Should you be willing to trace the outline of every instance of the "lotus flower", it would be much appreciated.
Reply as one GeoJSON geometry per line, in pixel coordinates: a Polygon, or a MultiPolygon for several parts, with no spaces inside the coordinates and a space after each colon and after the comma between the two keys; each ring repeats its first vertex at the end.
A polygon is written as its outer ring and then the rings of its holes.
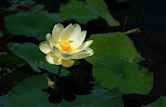
{"type": "Polygon", "coordinates": [[[64,28],[65,27],[61,24],[56,24],[53,29],[52,34],[52,36],[49,32],[46,36],[46,41],[42,41],[39,45],[39,49],[44,53],[46,54],[46,59],[48,63],[57,65],[61,65],[65,67],[72,67],[70,66],[74,65],[74,60],[76,59],[80,59],[88,57],[94,54],[94,51],[90,48],[88,47],[92,44],[93,40],[89,40],[85,42],[84,42],[86,35],[87,32],[85,31],[81,31],[81,28],[79,24],[70,24],[64,28]]]}

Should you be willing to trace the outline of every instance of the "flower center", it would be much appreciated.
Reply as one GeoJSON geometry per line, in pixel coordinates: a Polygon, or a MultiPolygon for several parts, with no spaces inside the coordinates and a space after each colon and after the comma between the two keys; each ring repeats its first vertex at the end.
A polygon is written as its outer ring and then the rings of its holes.
{"type": "Polygon", "coordinates": [[[70,42],[67,40],[61,40],[60,45],[60,50],[63,51],[70,52],[71,54],[72,50],[72,47],[71,49],[70,42]]]}

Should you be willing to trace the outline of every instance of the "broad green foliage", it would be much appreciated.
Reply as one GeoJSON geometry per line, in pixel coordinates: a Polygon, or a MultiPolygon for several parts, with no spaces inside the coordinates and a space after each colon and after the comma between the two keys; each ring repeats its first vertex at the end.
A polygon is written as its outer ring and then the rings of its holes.
{"type": "Polygon", "coordinates": [[[146,94],[151,90],[153,81],[153,77],[151,73],[148,70],[137,65],[137,62],[141,62],[142,58],[138,52],[136,50],[131,40],[123,33],[119,32],[114,32],[116,33],[111,33],[99,34],[91,35],[90,39],[94,40],[94,42],[92,45],[92,49],[94,49],[94,55],[86,59],[93,64],[93,68],[92,72],[95,79],[97,81],[105,87],[111,89],[115,88],[119,88],[123,93],[133,93],[146,94]]]}
{"type": "Polygon", "coordinates": [[[95,64],[96,61],[102,59],[103,55],[108,55],[106,56],[114,55],[121,56],[127,58],[132,61],[137,62],[141,61],[142,59],[142,58],[135,48],[134,44],[132,42],[129,37],[124,34],[125,33],[119,32],[114,32],[112,33],[96,34],[91,35],[90,39],[93,40],[94,40],[94,42],[91,47],[92,47],[92,50],[93,48],[95,53],[92,57],[88,57],[87,60],[93,64],[95,64]]]}
{"type": "Polygon", "coordinates": [[[61,5],[60,8],[60,15],[57,13],[52,13],[48,14],[47,12],[39,12],[41,11],[35,12],[33,11],[23,12],[7,16],[6,18],[5,16],[5,25],[8,31],[12,34],[16,36],[20,36],[33,37],[39,40],[43,40],[45,37],[46,33],[51,32],[51,30],[54,24],[58,22],[63,22],[61,21],[73,19],[79,22],[84,24],[90,21],[98,18],[102,18],[106,20],[110,26],[118,26],[119,24],[119,22],[114,19],[109,12],[107,6],[103,0],[86,0],[86,2],[79,1],[75,0],[71,0],[67,5],[61,5]]]}
{"type": "Polygon", "coordinates": [[[118,92],[114,91],[110,92],[107,90],[99,88],[95,88],[91,94],[83,96],[77,96],[77,99],[73,102],[68,102],[63,100],[61,103],[56,104],[52,104],[48,102],[48,95],[44,92],[41,90],[47,87],[46,86],[45,84],[47,84],[46,77],[41,75],[42,76],[35,76],[23,81],[23,82],[17,85],[11,92],[9,96],[1,96],[0,99],[0,107],[19,107],[17,106],[24,107],[123,107],[123,103],[122,101],[121,94],[118,92]]]}
{"type": "Polygon", "coordinates": [[[60,10],[60,15],[66,20],[74,19],[75,20],[79,22],[84,24],[91,20],[96,19],[99,17],[93,13],[93,12],[88,9],[86,4],[84,2],[80,1],[75,1],[75,0],[70,2],[66,5],[61,5],[60,10]]]}
{"type": "Polygon", "coordinates": [[[153,77],[151,72],[150,72],[146,69],[136,64],[129,62],[129,60],[119,56],[109,55],[110,56],[105,55],[102,60],[100,60],[94,65],[93,70],[93,75],[96,81],[106,88],[112,89],[115,88],[119,88],[121,92],[126,93],[134,93],[145,94],[149,93],[152,87],[153,81],[153,77]]]}
{"type": "Polygon", "coordinates": [[[71,0],[67,5],[61,5],[60,10],[60,14],[64,19],[68,20],[73,19],[83,24],[85,24],[91,20],[93,20],[99,18],[99,17],[105,19],[111,27],[112,26],[119,26],[119,22],[114,19],[109,12],[108,8],[107,7],[107,6],[103,0],[86,0],[86,2],[79,1],[75,0],[71,0]]]}
{"type": "MultiPolygon", "coordinates": [[[[50,72],[58,72],[58,68],[60,67],[54,65],[48,64],[45,59],[45,55],[41,53],[41,52],[38,47],[38,46],[32,43],[26,43],[22,44],[16,43],[10,43],[8,46],[8,47],[10,50],[12,52],[17,56],[21,58],[27,62],[33,69],[33,70],[37,72],[41,72],[40,68],[41,69],[42,69],[46,70],[50,72]]],[[[68,72],[65,70],[64,69],[62,73],[64,72],[68,72]]]]}
{"type": "Polygon", "coordinates": [[[105,0],[86,0],[87,5],[90,10],[94,12],[93,13],[106,20],[109,25],[112,26],[119,26],[120,25],[118,21],[113,18],[111,14],[110,14],[107,6],[105,2],[103,1],[105,0]]]}
{"type": "Polygon", "coordinates": [[[12,15],[8,15],[10,16],[5,17],[5,25],[8,31],[12,34],[17,36],[21,35],[29,37],[34,37],[39,40],[45,39],[45,37],[46,33],[51,32],[51,30],[53,26],[55,23],[55,21],[51,19],[48,15],[48,13],[44,12],[34,12],[30,11],[28,12],[19,13],[12,15]]]}
{"type": "Polygon", "coordinates": [[[166,97],[165,96],[161,96],[157,101],[152,103],[145,106],[142,107],[166,107],[166,97]]]}

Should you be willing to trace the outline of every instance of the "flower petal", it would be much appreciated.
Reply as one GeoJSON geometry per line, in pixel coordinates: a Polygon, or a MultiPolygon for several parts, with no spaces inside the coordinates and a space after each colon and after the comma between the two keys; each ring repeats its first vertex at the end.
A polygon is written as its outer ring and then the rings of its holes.
{"type": "Polygon", "coordinates": [[[80,40],[76,42],[78,43],[76,43],[78,47],[77,48],[81,46],[81,45],[84,41],[86,37],[87,31],[85,31],[85,30],[81,32],[78,40],[80,40]]]}
{"type": "Polygon", "coordinates": [[[51,49],[53,48],[52,39],[52,37],[50,33],[47,33],[46,36],[46,40],[51,49]]]}
{"type": "Polygon", "coordinates": [[[73,26],[73,30],[72,35],[70,35],[69,39],[68,37],[69,41],[73,42],[79,38],[79,34],[81,33],[81,28],[79,24],[74,24],[73,26]]]}
{"type": "Polygon", "coordinates": [[[68,26],[64,28],[60,34],[60,39],[63,40],[68,40],[68,39],[73,32],[73,26],[74,25],[70,24],[68,26]]]}
{"type": "Polygon", "coordinates": [[[53,51],[52,52],[57,56],[62,58],[63,59],[67,60],[71,59],[72,54],[71,54],[67,52],[62,52],[57,49],[59,48],[53,47],[53,51]]]}
{"type": "Polygon", "coordinates": [[[49,54],[47,54],[46,57],[47,62],[51,64],[54,64],[53,57],[49,54]]]}
{"type": "Polygon", "coordinates": [[[57,56],[52,52],[51,52],[47,54],[46,57],[47,62],[51,64],[60,65],[62,62],[62,58],[57,56]]]}
{"type": "Polygon", "coordinates": [[[93,40],[89,40],[85,42],[81,45],[81,46],[74,51],[74,53],[76,53],[84,50],[88,48],[93,42],[93,40]]]}
{"type": "Polygon", "coordinates": [[[60,36],[60,32],[64,29],[64,26],[61,24],[58,24],[54,25],[54,27],[52,33],[52,40],[55,45],[56,45],[56,44],[59,40],[60,36]]]}
{"type": "Polygon", "coordinates": [[[73,60],[62,60],[62,66],[66,67],[70,67],[73,66],[75,61],[73,60]]]}
{"type": "Polygon", "coordinates": [[[47,33],[46,35],[46,39],[49,43],[52,39],[52,37],[50,33],[47,33]]]}
{"type": "Polygon", "coordinates": [[[72,42],[73,41],[72,43],[71,41],[71,46],[73,50],[74,48],[74,50],[78,48],[79,46],[80,48],[80,46],[83,42],[85,39],[87,32],[88,31],[84,31],[80,32],[78,35],[77,33],[77,37],[73,38],[72,42]]]}
{"type": "Polygon", "coordinates": [[[47,41],[42,41],[39,45],[39,49],[44,53],[46,54],[50,52],[51,50],[49,45],[48,45],[47,41]]]}
{"type": "Polygon", "coordinates": [[[72,58],[72,54],[67,53],[63,52],[60,53],[60,54],[63,59],[68,60],[72,58]]]}
{"type": "Polygon", "coordinates": [[[87,49],[77,53],[73,54],[71,59],[80,59],[85,58],[94,54],[94,52],[91,48],[87,48],[87,49]]]}

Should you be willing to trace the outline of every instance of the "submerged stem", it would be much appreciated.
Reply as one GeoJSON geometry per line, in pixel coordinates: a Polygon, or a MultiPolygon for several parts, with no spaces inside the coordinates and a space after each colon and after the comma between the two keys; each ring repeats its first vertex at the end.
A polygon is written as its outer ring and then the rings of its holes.
{"type": "Polygon", "coordinates": [[[58,75],[57,73],[58,77],[59,78],[61,73],[62,67],[62,65],[59,66],[58,75]]]}

